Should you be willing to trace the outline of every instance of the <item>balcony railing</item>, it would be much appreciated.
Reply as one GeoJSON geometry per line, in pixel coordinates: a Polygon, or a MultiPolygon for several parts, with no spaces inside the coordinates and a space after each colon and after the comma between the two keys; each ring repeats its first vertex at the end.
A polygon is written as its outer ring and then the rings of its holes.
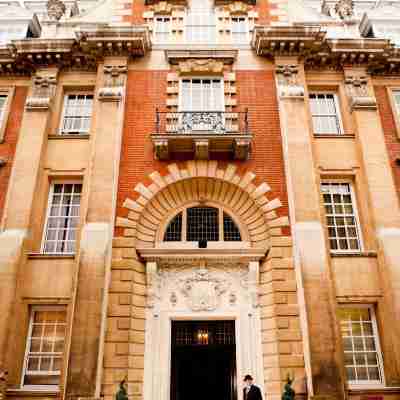
{"type": "Polygon", "coordinates": [[[182,154],[199,159],[218,158],[218,154],[224,153],[233,159],[244,160],[249,157],[252,136],[249,130],[249,114],[247,109],[243,112],[198,111],[176,112],[171,112],[159,111],[157,108],[156,112],[155,131],[152,135],[152,140],[154,145],[155,155],[156,159],[166,160],[174,157],[174,155],[182,154]]]}
{"type": "Polygon", "coordinates": [[[156,133],[187,134],[203,134],[201,133],[225,134],[240,133],[245,134],[249,134],[248,109],[244,112],[230,112],[208,111],[173,112],[160,112],[157,108],[156,113],[156,133]]]}

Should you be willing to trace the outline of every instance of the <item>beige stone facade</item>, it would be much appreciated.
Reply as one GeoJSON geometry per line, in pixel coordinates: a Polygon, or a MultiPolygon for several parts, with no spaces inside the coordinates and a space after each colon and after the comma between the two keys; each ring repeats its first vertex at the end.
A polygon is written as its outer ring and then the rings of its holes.
{"type": "Polygon", "coordinates": [[[0,202],[0,399],[112,399],[124,379],[129,400],[178,400],[172,334],[176,321],[234,322],[234,372],[229,400],[241,399],[243,375],[252,373],[266,400],[279,400],[289,376],[297,399],[400,400],[400,216],[398,179],[386,119],[390,115],[398,141],[400,121],[400,63],[398,46],[383,37],[363,37],[353,29],[361,20],[340,0],[333,9],[325,1],[317,25],[314,13],[300,2],[215,2],[215,44],[186,42],[188,4],[183,1],[149,1],[140,5],[100,3],[90,14],[42,22],[42,37],[15,40],[0,48],[0,152],[0,188],[4,188],[4,202],[0,202]],[[190,239],[190,210],[215,210],[217,239],[190,239]],[[234,43],[235,26],[245,21],[247,42],[234,43]],[[156,31],[168,20],[169,43],[157,42],[156,31]],[[230,226],[240,240],[228,240],[226,234],[230,226]],[[381,104],[379,88],[384,88],[389,101],[381,104]],[[188,106],[190,98],[198,101],[199,110],[188,106]],[[178,239],[166,239],[170,228],[178,239]]]}

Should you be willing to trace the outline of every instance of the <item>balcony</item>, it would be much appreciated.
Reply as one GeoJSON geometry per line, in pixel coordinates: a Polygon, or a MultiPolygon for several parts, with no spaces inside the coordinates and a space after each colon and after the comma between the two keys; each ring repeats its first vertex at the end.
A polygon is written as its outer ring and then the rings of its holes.
{"type": "Polygon", "coordinates": [[[186,112],[162,112],[156,109],[156,131],[151,136],[154,145],[155,159],[166,160],[177,158],[214,159],[220,157],[241,160],[249,159],[252,136],[249,130],[249,122],[248,111],[242,112],[222,112],[216,111],[186,112]]]}

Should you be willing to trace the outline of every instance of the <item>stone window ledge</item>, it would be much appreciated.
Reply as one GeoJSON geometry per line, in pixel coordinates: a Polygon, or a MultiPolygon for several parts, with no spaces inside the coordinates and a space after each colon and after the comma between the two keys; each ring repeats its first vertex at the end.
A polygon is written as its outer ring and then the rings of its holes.
{"type": "Polygon", "coordinates": [[[377,252],[375,251],[365,251],[361,252],[357,252],[351,253],[352,252],[346,253],[338,253],[332,252],[330,253],[331,257],[367,257],[376,258],[377,256],[377,252]]]}
{"type": "Polygon", "coordinates": [[[350,395],[351,394],[359,395],[378,394],[389,394],[393,393],[395,394],[400,393],[400,387],[396,387],[374,386],[367,387],[358,386],[353,386],[355,387],[350,387],[348,391],[350,395]]]}
{"type": "Polygon", "coordinates": [[[48,137],[49,140],[67,140],[76,139],[87,140],[91,137],[90,136],[89,134],[65,135],[53,134],[49,134],[48,137]]]}
{"type": "Polygon", "coordinates": [[[28,259],[58,259],[75,259],[75,254],[49,254],[39,253],[31,252],[33,253],[28,253],[28,259]]]}
{"type": "Polygon", "coordinates": [[[355,134],[314,134],[314,137],[320,139],[334,139],[332,138],[339,139],[353,139],[355,138],[355,134]]]}
{"type": "Polygon", "coordinates": [[[6,393],[8,398],[9,397],[30,397],[28,398],[35,397],[58,397],[60,393],[59,389],[43,389],[23,388],[19,388],[17,389],[7,389],[6,393]]]}

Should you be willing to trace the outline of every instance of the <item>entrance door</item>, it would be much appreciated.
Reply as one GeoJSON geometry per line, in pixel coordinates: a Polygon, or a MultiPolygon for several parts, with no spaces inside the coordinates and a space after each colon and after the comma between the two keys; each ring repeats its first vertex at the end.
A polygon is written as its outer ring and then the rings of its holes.
{"type": "Polygon", "coordinates": [[[235,337],[235,321],[173,321],[172,326],[172,354],[171,383],[171,400],[232,400],[236,399],[236,372],[235,337]]]}

